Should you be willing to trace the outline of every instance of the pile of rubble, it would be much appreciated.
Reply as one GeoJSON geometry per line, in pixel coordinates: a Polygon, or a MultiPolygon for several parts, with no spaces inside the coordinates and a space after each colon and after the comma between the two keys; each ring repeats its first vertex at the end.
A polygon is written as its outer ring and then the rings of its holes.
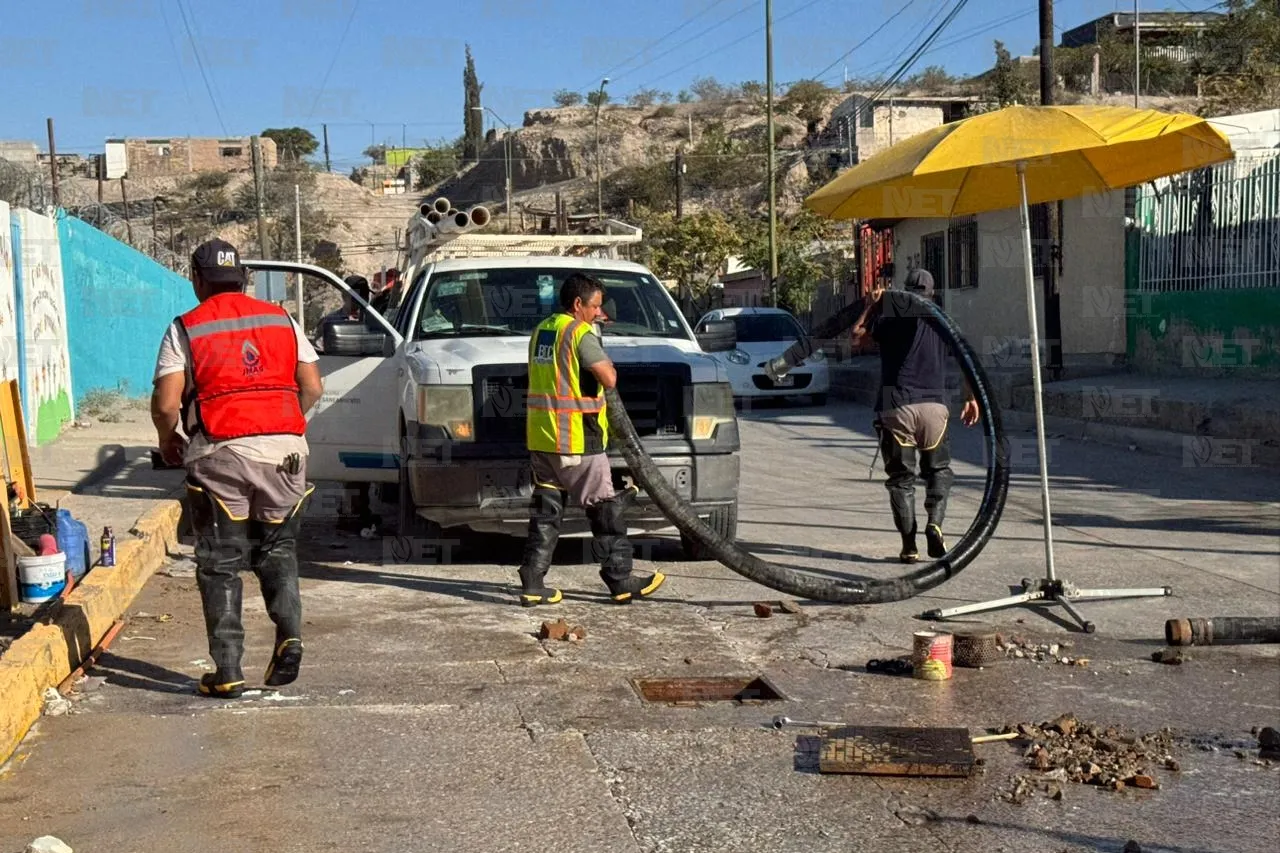
{"type": "Polygon", "coordinates": [[[1176,772],[1181,768],[1174,756],[1175,738],[1172,730],[1167,727],[1153,733],[1141,735],[1127,729],[1100,726],[1080,721],[1068,713],[1053,721],[1039,724],[1020,724],[1005,731],[1017,731],[1021,738],[1031,742],[1024,754],[1028,765],[1038,772],[1034,775],[1020,775],[1014,778],[1012,787],[1003,794],[1008,801],[1020,804],[1040,791],[1054,799],[1063,799],[1063,783],[1089,784],[1116,792],[1126,788],[1157,789],[1161,786],[1153,771],[1157,767],[1176,772]]]}
{"type": "Polygon", "coordinates": [[[1052,662],[1069,666],[1085,667],[1090,663],[1089,658],[1073,657],[1068,653],[1072,646],[1072,642],[1060,642],[1039,644],[1017,637],[1011,637],[997,636],[997,648],[1004,653],[1007,658],[1024,659],[1036,662],[1052,662]]]}

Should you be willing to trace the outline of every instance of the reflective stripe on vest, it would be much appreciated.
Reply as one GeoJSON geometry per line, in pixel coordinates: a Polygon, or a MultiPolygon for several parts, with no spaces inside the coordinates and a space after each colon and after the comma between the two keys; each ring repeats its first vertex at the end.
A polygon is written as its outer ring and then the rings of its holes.
{"type": "Polygon", "coordinates": [[[526,399],[527,421],[527,445],[529,450],[564,455],[577,455],[588,451],[583,418],[594,416],[600,428],[600,451],[607,445],[608,422],[602,388],[598,397],[585,397],[582,391],[577,348],[583,336],[592,332],[591,327],[567,314],[557,313],[540,324],[533,332],[530,343],[528,395],[526,399]]]}
{"type": "Polygon", "coordinates": [[[284,309],[239,293],[217,294],[177,319],[186,334],[190,350],[193,391],[187,402],[194,406],[195,426],[212,442],[265,434],[305,434],[306,422],[298,401],[298,389],[295,376],[298,362],[297,332],[284,309]]]}

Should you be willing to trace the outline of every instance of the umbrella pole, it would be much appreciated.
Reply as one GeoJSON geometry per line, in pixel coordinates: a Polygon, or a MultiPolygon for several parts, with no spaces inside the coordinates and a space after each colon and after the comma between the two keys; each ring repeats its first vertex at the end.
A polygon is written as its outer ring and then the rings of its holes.
{"type": "Polygon", "coordinates": [[[925,612],[920,618],[942,619],[1023,604],[1041,602],[1060,605],[1080,626],[1086,633],[1094,633],[1095,624],[1085,619],[1073,605],[1073,600],[1142,597],[1159,597],[1172,595],[1171,587],[1122,589],[1080,589],[1070,582],[1057,579],[1053,549],[1050,500],[1039,350],[1038,319],[1034,288],[1034,275],[1025,163],[1019,162],[1017,166],[1021,197],[1020,211],[1031,350],[1033,388],[1043,519],[1046,566],[1046,576],[1038,581],[1023,578],[1021,594],[985,602],[925,612]]]}

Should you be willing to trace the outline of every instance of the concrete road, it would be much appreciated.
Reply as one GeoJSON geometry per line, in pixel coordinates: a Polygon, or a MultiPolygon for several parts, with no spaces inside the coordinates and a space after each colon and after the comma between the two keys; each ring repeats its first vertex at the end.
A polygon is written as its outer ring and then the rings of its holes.
{"type": "MultiPolygon", "coordinates": [[[[608,604],[579,539],[563,542],[553,576],[567,591],[564,605],[532,611],[513,606],[519,542],[468,537],[450,567],[384,563],[390,545],[338,533],[326,518],[311,522],[303,557],[307,652],[297,684],[224,703],[192,695],[207,656],[191,566],[180,560],[148,585],[120,639],[79,695],[73,715],[44,719],[0,777],[0,853],[19,851],[35,836],[55,834],[78,851],[353,851],[458,850],[659,851],[1119,851],[1132,839],[1146,851],[1272,851],[1280,826],[1280,767],[1259,764],[1252,727],[1280,724],[1280,647],[1196,647],[1181,667],[1153,663],[1167,617],[1280,613],[1280,508],[1273,502],[1275,471],[1199,467],[1060,437],[1051,440],[1059,574],[1083,586],[1173,586],[1175,597],[1082,604],[1099,631],[1086,637],[1031,609],[1010,609],[981,617],[1011,635],[1068,643],[1087,668],[1013,659],[939,683],[867,673],[866,660],[907,654],[921,610],[998,596],[1044,567],[1033,437],[1013,435],[1014,485],[1005,518],[989,548],[964,574],[917,600],[863,609],[800,601],[801,613],[754,617],[751,603],[780,597],[714,563],[682,563],[673,536],[640,540],[644,569],[660,568],[672,577],[661,600],[621,608],[608,604]],[[773,714],[862,724],[988,727],[1052,719],[1067,711],[1104,726],[1176,730],[1181,771],[1156,770],[1160,790],[1112,792],[1068,783],[1061,801],[1040,796],[1018,805],[1001,797],[1014,775],[1028,772],[1021,743],[975,745],[984,772],[967,779],[937,780],[820,774],[815,765],[816,731],[769,729],[773,714]],[[781,688],[786,701],[669,706],[641,702],[631,678],[762,675],[781,688]],[[583,643],[539,641],[539,622],[561,616],[588,629],[583,643]]],[[[811,570],[886,577],[899,571],[881,474],[866,479],[874,448],[866,409],[835,404],[826,408],[745,410],[741,540],[765,558],[811,570]]],[[[982,477],[979,435],[956,424],[957,482],[948,528],[955,539],[974,512],[982,477]]],[[[248,675],[259,680],[271,646],[269,622],[247,578],[248,675]]]]}

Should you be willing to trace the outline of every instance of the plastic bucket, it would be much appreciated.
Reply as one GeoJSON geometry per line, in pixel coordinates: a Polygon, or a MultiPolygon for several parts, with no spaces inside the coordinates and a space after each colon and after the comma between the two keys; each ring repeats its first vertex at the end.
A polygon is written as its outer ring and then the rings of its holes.
{"type": "Polygon", "coordinates": [[[916,679],[939,681],[949,680],[952,676],[952,660],[953,638],[952,634],[927,631],[922,631],[914,633],[913,674],[916,679]]]}
{"type": "Polygon", "coordinates": [[[22,556],[18,558],[19,594],[21,601],[29,603],[41,603],[53,599],[62,592],[66,584],[66,556],[63,552],[48,556],[22,556]]]}

